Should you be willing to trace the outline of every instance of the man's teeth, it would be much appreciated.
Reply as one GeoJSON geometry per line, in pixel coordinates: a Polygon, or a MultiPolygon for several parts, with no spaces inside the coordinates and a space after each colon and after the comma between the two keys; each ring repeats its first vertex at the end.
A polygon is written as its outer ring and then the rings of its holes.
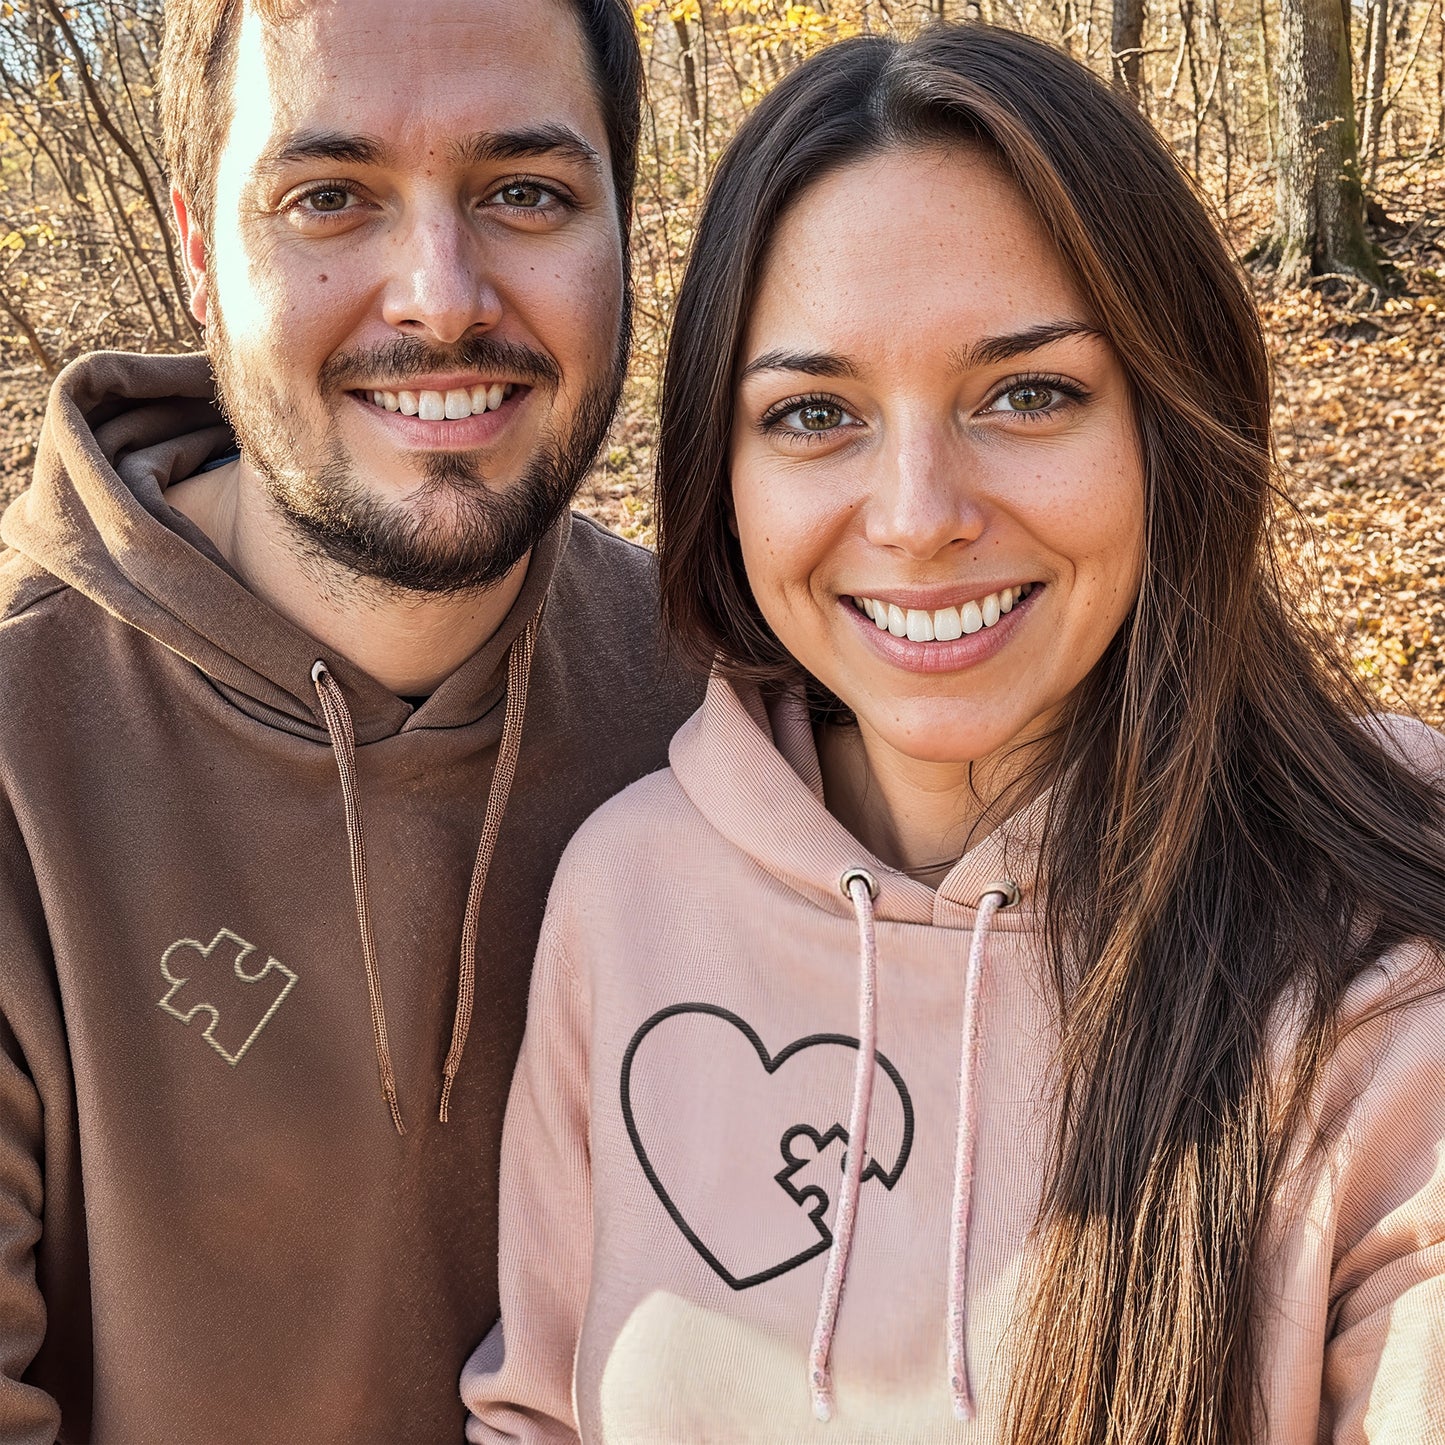
{"type": "Polygon", "coordinates": [[[499,408],[514,392],[514,384],[493,383],[468,389],[407,391],[372,390],[367,395],[372,404],[385,410],[436,421],[461,419],[499,408]]]}
{"type": "Polygon", "coordinates": [[[994,625],[1034,588],[1032,583],[989,594],[977,601],[968,601],[960,607],[950,607],[933,611],[901,608],[897,605],[866,597],[853,597],[854,603],[881,629],[916,642],[951,641],[994,625]]]}

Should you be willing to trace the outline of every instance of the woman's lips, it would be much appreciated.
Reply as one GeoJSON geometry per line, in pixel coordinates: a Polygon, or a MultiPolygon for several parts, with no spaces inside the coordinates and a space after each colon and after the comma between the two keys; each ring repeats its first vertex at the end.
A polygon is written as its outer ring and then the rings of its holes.
{"type": "MultiPolygon", "coordinates": [[[[989,659],[1006,644],[1046,587],[1041,583],[1024,584],[1017,599],[1005,611],[1001,605],[1001,590],[956,608],[932,609],[928,627],[935,632],[934,640],[923,640],[919,614],[923,609],[903,609],[882,599],[862,599],[889,608],[892,614],[902,615],[905,631],[901,637],[866,614],[852,597],[840,598],[839,603],[854,621],[867,645],[891,664],[919,673],[941,673],[961,670],[989,659]],[[961,628],[968,608],[980,614],[974,629],[954,638],[946,617],[943,640],[936,637],[938,613],[956,612],[961,628]],[[984,603],[993,597],[997,620],[989,623],[984,603]],[[908,621],[913,620],[912,636],[908,635],[908,621]]],[[[897,615],[884,619],[897,624],[897,615]]],[[[966,622],[975,622],[971,614],[966,622]]]]}

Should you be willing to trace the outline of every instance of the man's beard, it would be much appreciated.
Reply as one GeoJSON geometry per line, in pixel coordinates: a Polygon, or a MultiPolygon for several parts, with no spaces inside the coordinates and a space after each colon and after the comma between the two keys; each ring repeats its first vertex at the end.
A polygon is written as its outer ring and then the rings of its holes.
{"type": "MultiPolygon", "coordinates": [[[[411,592],[445,594],[484,589],[502,580],[545,535],[573,497],[601,447],[620,395],[628,352],[630,307],[625,305],[610,369],[583,391],[566,429],[547,428],[519,477],[496,490],[487,483],[478,452],[418,452],[423,480],[405,501],[386,501],[369,491],[344,447],[334,415],[320,442],[306,436],[270,380],[239,361],[212,296],[208,348],[221,405],[244,456],[263,481],[270,499],[304,544],[351,573],[411,592]]],[[[342,397],[349,384],[457,371],[505,376],[555,394],[562,380],[555,362],[543,352],[481,334],[445,348],[402,335],[374,349],[333,354],[323,366],[316,383],[323,399],[342,397]]]]}

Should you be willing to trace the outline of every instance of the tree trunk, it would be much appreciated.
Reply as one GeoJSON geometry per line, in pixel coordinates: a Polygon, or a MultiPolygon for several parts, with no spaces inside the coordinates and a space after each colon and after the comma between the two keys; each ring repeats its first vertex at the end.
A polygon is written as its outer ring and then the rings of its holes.
{"type": "Polygon", "coordinates": [[[1274,234],[1260,251],[1277,260],[1286,279],[1302,280],[1306,274],[1350,274],[1381,288],[1384,281],[1373,249],[1366,236],[1345,5],[1339,0],[1289,0],[1280,9],[1279,80],[1279,161],[1274,234]]]}
{"type": "Polygon", "coordinates": [[[1362,140],[1367,180],[1372,181],[1378,162],[1385,101],[1385,86],[1389,31],[1389,0],[1371,0],[1368,43],[1365,66],[1365,99],[1362,140]]]}
{"type": "Polygon", "coordinates": [[[1140,87],[1141,56],[1145,13],[1145,0],[1113,0],[1111,46],[1114,77],[1117,84],[1139,102],[1141,94],[1140,87]]]}
{"type": "Polygon", "coordinates": [[[684,16],[678,14],[674,19],[674,28],[677,36],[683,73],[683,92],[686,105],[688,123],[693,136],[697,139],[701,124],[701,113],[697,81],[696,58],[687,22],[684,16]]]}

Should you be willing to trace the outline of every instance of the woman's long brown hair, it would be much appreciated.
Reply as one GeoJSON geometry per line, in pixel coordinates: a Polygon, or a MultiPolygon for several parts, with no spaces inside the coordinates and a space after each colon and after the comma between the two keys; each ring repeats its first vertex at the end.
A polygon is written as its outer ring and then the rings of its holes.
{"type": "Polygon", "coordinates": [[[1332,646],[1301,623],[1272,549],[1273,485],[1268,362],[1253,304],[1194,187],[1144,120],[1083,67],[1031,39],[985,26],[938,27],[905,44],[874,37],[839,44],[797,69],[756,109],[718,168],[678,302],[665,380],[658,466],[659,559],[669,633],[694,660],[767,685],[797,684],[798,670],[761,618],[728,523],[728,454],[738,353],[768,244],[785,209],[828,170],[898,147],[985,146],[1012,175],[1072,272],[1128,376],[1145,459],[1146,553],[1142,587],[1131,615],[1077,695],[1032,784],[1053,787],[1043,860],[1046,945],[1059,1007],[1058,1124],[1039,1217],[1029,1307],[1018,1332],[1005,1439],[1029,1445],[1249,1445],[1260,1421],[1260,1280],[1271,1205],[1336,1033],[1344,992],[1385,950],[1412,938],[1445,948],[1445,806],[1436,787],[1407,768],[1366,718],[1370,706],[1332,646]],[[1287,1017],[1293,1052],[1284,1068],[1269,1049],[1287,1017]]]}

